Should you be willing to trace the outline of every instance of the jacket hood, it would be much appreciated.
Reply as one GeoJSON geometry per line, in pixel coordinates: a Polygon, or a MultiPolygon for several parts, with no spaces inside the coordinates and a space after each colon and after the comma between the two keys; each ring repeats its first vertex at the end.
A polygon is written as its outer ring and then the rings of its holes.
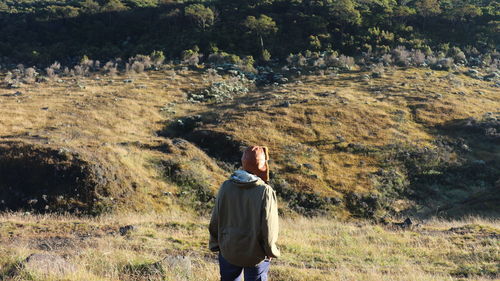
{"type": "Polygon", "coordinates": [[[243,153],[241,160],[242,164],[242,169],[257,176],[267,183],[269,180],[269,168],[268,164],[269,156],[268,148],[264,146],[249,146],[243,153]]]}
{"type": "Polygon", "coordinates": [[[230,176],[230,180],[236,183],[242,184],[253,183],[257,182],[260,178],[259,177],[244,170],[237,170],[230,176]]]}

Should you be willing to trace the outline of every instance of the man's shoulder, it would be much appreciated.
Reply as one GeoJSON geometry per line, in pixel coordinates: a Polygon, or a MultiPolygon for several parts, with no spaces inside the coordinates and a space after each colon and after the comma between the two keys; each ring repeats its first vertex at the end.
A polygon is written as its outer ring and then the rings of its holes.
{"type": "MultiPolygon", "coordinates": [[[[263,181],[263,180],[260,179],[255,182],[251,183],[250,182],[251,188],[257,188],[263,190],[261,191],[270,192],[274,192],[274,190],[270,185],[263,181]]],[[[230,189],[236,187],[241,185],[237,183],[230,179],[226,179],[222,184],[221,183],[220,190],[230,189]]]]}

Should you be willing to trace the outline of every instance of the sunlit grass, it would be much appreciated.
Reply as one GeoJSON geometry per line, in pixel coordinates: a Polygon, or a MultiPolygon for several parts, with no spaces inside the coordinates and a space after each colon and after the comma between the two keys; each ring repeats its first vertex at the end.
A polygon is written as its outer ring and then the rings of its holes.
{"type": "MultiPolygon", "coordinates": [[[[298,217],[294,219],[282,219],[279,243],[283,256],[273,262],[270,275],[273,280],[455,280],[462,278],[476,280],[486,280],[500,277],[497,262],[500,257],[498,238],[500,231],[500,221],[492,219],[470,218],[460,221],[446,221],[434,219],[413,230],[403,231],[365,222],[342,222],[322,217],[312,218],[298,217]],[[453,228],[464,228],[466,233],[453,231],[453,228]]],[[[78,218],[73,216],[8,214],[0,216],[0,248],[3,254],[0,258],[0,272],[6,278],[8,273],[12,278],[25,279],[28,273],[17,265],[31,254],[45,252],[38,247],[43,243],[50,244],[52,239],[64,237],[67,242],[59,246],[55,245],[50,252],[63,256],[78,266],[78,272],[70,276],[68,280],[218,280],[218,265],[214,254],[209,252],[207,246],[208,239],[207,218],[173,212],[169,214],[134,214],[114,215],[98,218],[78,218]],[[119,227],[131,224],[137,228],[122,236],[118,233],[119,227]],[[68,225],[80,225],[74,229],[68,225]]],[[[58,280],[34,274],[36,280],[58,280]]]]}

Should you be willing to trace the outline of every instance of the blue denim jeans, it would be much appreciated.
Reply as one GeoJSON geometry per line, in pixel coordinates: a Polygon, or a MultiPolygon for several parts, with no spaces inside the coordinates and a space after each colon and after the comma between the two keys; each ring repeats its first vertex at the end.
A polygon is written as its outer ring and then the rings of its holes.
{"type": "Polygon", "coordinates": [[[253,267],[241,267],[233,265],[223,258],[223,257],[219,252],[219,262],[221,278],[221,281],[241,281],[242,274],[244,277],[244,281],[268,281],[267,275],[269,270],[270,262],[268,259],[265,260],[253,267]]]}

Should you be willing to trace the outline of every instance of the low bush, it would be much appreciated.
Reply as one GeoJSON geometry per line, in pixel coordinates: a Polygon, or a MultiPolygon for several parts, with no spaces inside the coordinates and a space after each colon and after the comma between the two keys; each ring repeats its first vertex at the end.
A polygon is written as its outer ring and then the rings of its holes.
{"type": "Polygon", "coordinates": [[[188,100],[192,102],[211,102],[220,103],[232,99],[236,96],[248,93],[251,82],[242,75],[240,75],[221,81],[211,83],[208,87],[198,91],[193,92],[188,95],[188,100]]]}

